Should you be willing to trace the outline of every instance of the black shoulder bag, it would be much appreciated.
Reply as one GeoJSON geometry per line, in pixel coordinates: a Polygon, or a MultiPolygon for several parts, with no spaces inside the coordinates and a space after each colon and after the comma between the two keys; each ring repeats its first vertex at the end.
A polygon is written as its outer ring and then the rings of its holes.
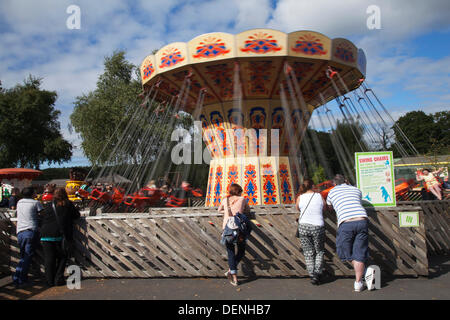
{"type": "Polygon", "coordinates": [[[295,237],[299,238],[299,227],[300,221],[304,213],[307,209],[312,199],[316,193],[314,192],[309,201],[305,209],[301,214],[298,220],[297,230],[295,236],[295,237]]]}
{"type": "Polygon", "coordinates": [[[60,231],[62,234],[62,239],[61,246],[64,253],[69,258],[73,250],[73,245],[72,241],[69,241],[66,236],[63,228],[58,217],[58,216],[54,202],[52,202],[53,211],[55,215],[57,224],[58,224],[60,231]]]}

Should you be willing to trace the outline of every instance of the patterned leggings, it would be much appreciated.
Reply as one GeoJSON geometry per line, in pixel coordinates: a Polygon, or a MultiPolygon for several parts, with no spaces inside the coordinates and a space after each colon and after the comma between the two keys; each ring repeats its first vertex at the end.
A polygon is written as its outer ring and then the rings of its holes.
{"type": "Polygon", "coordinates": [[[299,237],[303,251],[305,257],[307,270],[310,276],[312,277],[315,275],[320,275],[322,271],[324,254],[325,230],[325,226],[317,226],[309,224],[299,224],[299,237]]]}

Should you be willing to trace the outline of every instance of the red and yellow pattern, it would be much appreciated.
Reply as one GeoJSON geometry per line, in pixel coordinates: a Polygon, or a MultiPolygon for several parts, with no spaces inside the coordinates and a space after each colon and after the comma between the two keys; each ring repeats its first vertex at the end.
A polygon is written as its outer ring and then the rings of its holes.
{"type": "Polygon", "coordinates": [[[235,164],[232,165],[228,167],[227,180],[227,194],[229,191],[229,189],[232,183],[238,183],[238,168],[235,164]]]}
{"type": "Polygon", "coordinates": [[[230,52],[230,48],[228,50],[225,44],[220,38],[210,37],[206,37],[203,42],[202,40],[196,48],[196,54],[193,55],[194,58],[209,58],[216,57],[222,55],[224,55],[230,52]]]}
{"type": "Polygon", "coordinates": [[[293,202],[292,190],[288,168],[289,167],[285,164],[280,164],[279,169],[280,180],[281,186],[280,185],[281,191],[282,202],[285,204],[292,204],[293,202]]]}
{"type": "Polygon", "coordinates": [[[219,206],[221,202],[222,186],[223,171],[223,167],[220,165],[218,165],[216,169],[215,179],[214,196],[214,203],[213,201],[214,206],[219,206]]]}
{"type": "Polygon", "coordinates": [[[274,174],[272,166],[269,162],[268,164],[266,164],[262,165],[263,169],[262,173],[263,185],[263,204],[271,205],[273,204],[277,204],[277,193],[274,174]]]}
{"type": "Polygon", "coordinates": [[[244,178],[245,182],[244,189],[244,194],[245,198],[247,198],[249,202],[249,205],[256,205],[258,201],[258,189],[256,179],[256,173],[255,166],[251,164],[249,164],[245,166],[244,178]]]}
{"type": "Polygon", "coordinates": [[[180,51],[176,48],[167,48],[163,53],[161,59],[161,63],[159,66],[159,68],[171,67],[185,60],[180,51]]]}
{"type": "Polygon", "coordinates": [[[210,206],[211,200],[211,191],[213,183],[213,179],[214,167],[215,166],[211,165],[210,168],[208,180],[207,194],[206,195],[205,204],[206,206],[210,206]]]}
{"type": "Polygon", "coordinates": [[[319,38],[311,34],[306,34],[304,35],[299,37],[295,44],[295,46],[291,48],[294,52],[298,52],[307,55],[315,56],[315,55],[319,56],[324,55],[328,52],[324,49],[324,46],[319,38]]]}
{"type": "Polygon", "coordinates": [[[271,35],[267,33],[262,32],[258,32],[248,37],[243,48],[240,48],[240,51],[244,52],[261,53],[265,53],[281,51],[282,47],[278,45],[277,40],[271,35]]]}
{"type": "Polygon", "coordinates": [[[145,80],[149,78],[154,72],[155,70],[153,65],[150,61],[149,64],[145,65],[143,69],[143,79],[145,80]]]}

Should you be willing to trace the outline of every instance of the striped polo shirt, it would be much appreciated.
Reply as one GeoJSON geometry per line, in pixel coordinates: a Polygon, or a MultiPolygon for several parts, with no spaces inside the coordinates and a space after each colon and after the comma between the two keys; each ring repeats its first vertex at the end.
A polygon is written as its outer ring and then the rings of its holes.
{"type": "Polygon", "coordinates": [[[367,217],[367,213],[361,203],[362,199],[362,192],[357,188],[353,186],[345,184],[335,186],[328,194],[327,201],[327,205],[332,205],[336,213],[338,222],[338,226],[343,222],[349,219],[360,217],[367,217]]]}

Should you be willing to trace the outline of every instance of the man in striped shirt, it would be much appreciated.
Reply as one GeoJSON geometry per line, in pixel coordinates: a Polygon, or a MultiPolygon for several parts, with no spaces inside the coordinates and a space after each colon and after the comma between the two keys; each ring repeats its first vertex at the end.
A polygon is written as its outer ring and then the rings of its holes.
{"type": "Polygon", "coordinates": [[[366,212],[362,205],[362,194],[360,190],[353,186],[346,184],[344,176],[337,174],[333,180],[335,187],[328,193],[327,204],[332,205],[337,215],[338,227],[336,241],[337,254],[342,261],[351,261],[355,272],[356,280],[354,286],[355,291],[361,291],[364,285],[362,278],[368,256],[368,217],[366,212]]]}

